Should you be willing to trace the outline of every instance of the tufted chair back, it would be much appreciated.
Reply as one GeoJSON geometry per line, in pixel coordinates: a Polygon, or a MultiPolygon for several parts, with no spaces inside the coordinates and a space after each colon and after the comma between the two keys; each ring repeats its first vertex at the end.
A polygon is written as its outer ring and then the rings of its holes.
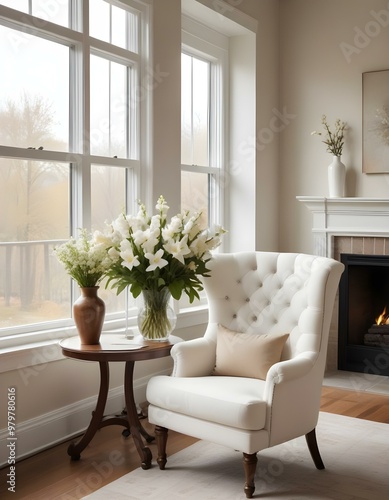
{"type": "Polygon", "coordinates": [[[171,351],[174,364],[171,376],[159,375],[152,377],[147,385],[148,413],[150,423],[155,424],[158,452],[157,461],[161,469],[165,468],[168,429],[243,451],[245,476],[244,490],[247,498],[251,498],[255,490],[254,479],[258,452],[304,435],[315,465],[319,470],[324,468],[317,445],[315,430],[318,420],[329,330],[338,285],[344,265],[332,259],[305,254],[264,252],[241,252],[215,255],[209,263],[210,276],[203,279],[209,306],[209,321],[203,337],[175,344],[171,351]],[[265,356],[263,346],[278,342],[288,334],[286,343],[280,345],[276,358],[268,361],[274,353],[269,350],[265,356]],[[266,370],[258,372],[264,358],[266,370]]]}
{"type": "Polygon", "coordinates": [[[205,336],[216,340],[216,330],[219,323],[232,330],[249,334],[290,333],[281,359],[289,359],[304,351],[319,352],[321,344],[327,345],[329,327],[322,324],[325,295],[314,292],[322,289],[319,284],[326,279],[328,269],[322,265],[328,262],[327,258],[303,254],[264,252],[243,252],[245,253],[216,254],[210,263],[211,276],[204,280],[209,306],[209,322],[205,336]]]}

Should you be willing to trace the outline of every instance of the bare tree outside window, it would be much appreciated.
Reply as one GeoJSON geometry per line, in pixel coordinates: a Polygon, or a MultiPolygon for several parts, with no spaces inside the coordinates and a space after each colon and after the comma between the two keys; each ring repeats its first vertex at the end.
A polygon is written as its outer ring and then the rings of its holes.
{"type": "MultiPolygon", "coordinates": [[[[1,214],[8,214],[0,219],[0,251],[1,267],[5,272],[0,283],[0,326],[12,326],[16,324],[57,318],[63,316],[65,312],[56,306],[57,297],[53,297],[53,291],[58,289],[58,270],[49,265],[54,240],[67,238],[69,234],[69,165],[60,163],[4,158],[0,158],[0,198],[1,214]]],[[[14,146],[45,143],[48,148],[52,144],[53,149],[61,145],[52,132],[54,117],[50,104],[41,96],[31,96],[24,94],[19,101],[8,100],[0,111],[0,142],[14,146]]]]}

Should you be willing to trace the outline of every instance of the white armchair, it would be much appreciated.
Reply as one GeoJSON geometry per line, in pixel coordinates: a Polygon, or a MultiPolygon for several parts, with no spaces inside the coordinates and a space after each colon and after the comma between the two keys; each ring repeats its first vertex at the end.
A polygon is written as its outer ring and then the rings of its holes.
{"type": "Polygon", "coordinates": [[[148,413],[150,422],[155,424],[158,453],[157,461],[161,470],[166,466],[166,448],[168,429],[230,447],[243,453],[246,498],[251,498],[255,489],[254,479],[259,451],[304,435],[316,468],[324,468],[317,445],[315,431],[319,413],[322,383],[325,366],[329,329],[338,285],[344,266],[339,262],[328,258],[302,254],[263,252],[242,252],[216,255],[210,260],[211,277],[203,279],[209,306],[209,322],[204,337],[174,345],[171,352],[174,362],[172,376],[153,376],[147,386],[148,413]]]}

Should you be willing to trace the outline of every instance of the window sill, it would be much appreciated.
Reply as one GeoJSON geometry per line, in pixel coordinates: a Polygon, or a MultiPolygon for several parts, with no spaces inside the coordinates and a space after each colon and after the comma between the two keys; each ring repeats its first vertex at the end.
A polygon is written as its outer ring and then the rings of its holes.
{"type": "MultiPolygon", "coordinates": [[[[14,344],[0,349],[0,373],[21,369],[27,367],[43,365],[53,361],[64,360],[59,343],[62,338],[68,337],[76,335],[76,329],[74,327],[56,331],[51,334],[52,338],[43,340],[39,340],[39,334],[32,334],[22,335],[16,335],[14,344]]],[[[208,319],[208,310],[207,306],[201,306],[197,307],[191,307],[181,311],[177,318],[177,325],[176,330],[207,323],[208,319]]],[[[110,329],[105,325],[104,332],[109,332],[117,329],[116,327],[110,329]]]]}

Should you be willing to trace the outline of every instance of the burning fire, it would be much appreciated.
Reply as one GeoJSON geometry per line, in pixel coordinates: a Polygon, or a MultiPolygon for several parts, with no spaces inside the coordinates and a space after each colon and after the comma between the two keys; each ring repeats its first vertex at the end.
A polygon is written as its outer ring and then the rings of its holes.
{"type": "Polygon", "coordinates": [[[389,325],[389,316],[386,312],[386,308],[385,306],[381,314],[376,319],[376,324],[379,325],[389,325]]]}

